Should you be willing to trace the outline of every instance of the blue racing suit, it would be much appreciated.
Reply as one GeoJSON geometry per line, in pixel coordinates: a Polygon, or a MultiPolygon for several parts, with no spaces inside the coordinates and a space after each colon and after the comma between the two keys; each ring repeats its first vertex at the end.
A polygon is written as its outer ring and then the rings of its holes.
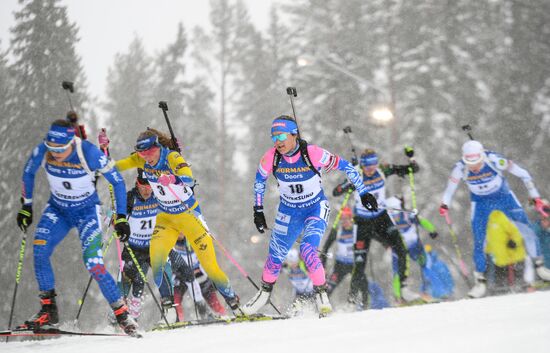
{"type": "Polygon", "coordinates": [[[484,252],[488,219],[493,210],[500,210],[511,220],[515,223],[522,235],[529,255],[534,258],[538,257],[540,252],[536,236],[529,226],[529,221],[525,212],[509,186],[503,172],[508,171],[521,179],[525,185],[531,198],[536,198],[540,197],[530,175],[527,171],[511,161],[494,152],[486,151],[485,153],[483,165],[479,171],[475,173],[467,168],[463,161],[457,162],[451,174],[443,197],[442,204],[449,205],[461,179],[465,181],[470,191],[471,203],[471,223],[474,239],[473,259],[477,273],[484,273],[487,266],[484,252]]]}
{"type": "Polygon", "coordinates": [[[54,275],[50,261],[50,257],[56,247],[65,237],[71,228],[77,228],[82,247],[83,258],[86,268],[97,282],[103,294],[109,303],[114,303],[122,297],[115,281],[105,268],[102,251],[102,233],[100,225],[100,201],[94,185],[95,171],[99,171],[114,188],[117,214],[126,215],[126,191],[123,179],[114,166],[98,148],[88,141],[75,137],[72,147],[73,151],[64,161],[58,162],[42,143],[35,148],[25,165],[23,176],[23,200],[26,205],[32,204],[32,200],[35,175],[39,167],[43,164],[49,182],[51,195],[36,229],[33,245],[35,275],[41,291],[53,290],[55,286],[54,275]]]}

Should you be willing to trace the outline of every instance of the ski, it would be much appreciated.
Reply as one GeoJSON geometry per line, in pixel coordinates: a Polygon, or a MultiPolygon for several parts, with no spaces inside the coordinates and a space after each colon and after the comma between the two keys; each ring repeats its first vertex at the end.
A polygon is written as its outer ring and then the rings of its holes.
{"type": "Polygon", "coordinates": [[[433,304],[441,302],[445,300],[441,299],[435,298],[428,295],[421,295],[418,299],[411,301],[407,302],[402,300],[397,300],[397,302],[396,306],[399,307],[415,306],[418,305],[433,304]]]}
{"type": "Polygon", "coordinates": [[[84,332],[69,331],[52,328],[48,329],[38,330],[23,329],[19,329],[9,330],[0,331],[0,337],[31,337],[54,336],[64,336],[62,335],[71,336],[109,336],[113,337],[122,336],[126,336],[139,338],[143,337],[138,332],[132,335],[128,335],[124,333],[106,333],[84,332]]]}
{"type": "Polygon", "coordinates": [[[196,320],[184,321],[173,323],[169,326],[165,324],[160,324],[152,328],[151,331],[155,331],[170,330],[180,328],[190,327],[195,326],[203,326],[217,324],[226,324],[246,322],[269,321],[287,319],[291,317],[286,316],[272,315],[255,314],[248,316],[228,317],[224,317],[201,320],[196,320]]]}

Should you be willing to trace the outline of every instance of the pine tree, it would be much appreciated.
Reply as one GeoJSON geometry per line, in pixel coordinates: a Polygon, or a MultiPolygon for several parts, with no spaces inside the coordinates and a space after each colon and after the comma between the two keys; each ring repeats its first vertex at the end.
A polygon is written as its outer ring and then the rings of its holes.
{"type": "MultiPolygon", "coordinates": [[[[8,114],[2,116],[2,126],[9,130],[2,143],[2,153],[10,158],[1,159],[3,171],[3,191],[0,195],[0,214],[4,215],[0,221],[0,225],[7,232],[4,238],[10,240],[1,247],[7,266],[2,269],[2,277],[13,278],[17,261],[14,256],[18,251],[20,232],[15,225],[16,212],[19,208],[20,188],[23,165],[33,149],[40,143],[53,120],[64,118],[68,109],[65,93],[61,87],[61,82],[66,80],[75,82],[76,91],[72,98],[76,110],[80,112],[86,99],[86,85],[79,58],[75,48],[78,38],[78,27],[68,19],[66,7],[56,0],[33,0],[21,2],[21,9],[15,13],[15,25],[11,31],[11,63],[8,67],[9,72],[6,82],[2,77],[0,86],[6,83],[10,85],[9,99],[1,105],[7,104],[8,114]]],[[[27,317],[34,306],[27,304],[36,302],[36,290],[31,263],[32,253],[28,250],[23,274],[24,281],[20,285],[18,303],[26,303],[28,309],[18,310],[15,318],[16,322],[27,317]]],[[[49,194],[44,174],[37,173],[33,202],[35,214],[34,224],[38,223],[41,211],[49,194]]],[[[63,243],[68,248],[63,257],[56,257],[56,262],[66,269],[73,269],[69,265],[82,258],[76,241],[63,243]]],[[[7,290],[12,290],[11,285],[0,288],[0,294],[8,298],[7,290]]],[[[66,281],[58,284],[60,288],[69,287],[73,284],[66,281]]],[[[7,312],[4,304],[1,312],[7,312]]],[[[27,243],[27,250],[31,248],[27,243]]]]}
{"type": "MultiPolygon", "coordinates": [[[[176,133],[176,137],[181,135],[181,130],[183,123],[178,121],[183,118],[184,110],[184,93],[186,86],[184,81],[185,67],[184,58],[187,48],[187,40],[185,30],[181,22],[178,26],[178,30],[175,41],[169,45],[167,48],[160,52],[155,61],[155,85],[156,87],[154,97],[157,101],[167,101],[173,122],[171,122],[176,133]]],[[[152,121],[152,125],[159,127],[167,131],[166,124],[161,114],[156,114],[152,121]]]]}
{"type": "Polygon", "coordinates": [[[105,108],[109,115],[109,127],[108,132],[112,145],[117,147],[114,151],[116,157],[121,158],[127,156],[134,146],[139,133],[150,127],[153,117],[159,114],[156,108],[158,104],[152,96],[153,78],[153,71],[152,62],[145,50],[140,37],[135,37],[129,46],[126,53],[117,53],[113,65],[109,70],[107,85],[107,100],[105,108]]]}
{"type": "Polygon", "coordinates": [[[224,226],[231,217],[227,212],[230,208],[228,202],[230,193],[240,195],[239,188],[243,186],[235,180],[236,170],[232,161],[234,157],[231,152],[235,152],[235,148],[227,148],[232,144],[229,138],[229,124],[233,118],[230,114],[230,108],[235,102],[239,95],[238,86],[234,85],[235,75],[238,71],[239,62],[249,46],[249,34],[253,29],[248,12],[242,1],[213,0],[209,3],[211,7],[210,18],[212,30],[210,35],[206,36],[199,32],[195,32],[194,42],[199,44],[198,49],[200,53],[196,56],[202,65],[212,76],[219,101],[218,107],[218,129],[219,133],[216,147],[219,155],[218,184],[218,211],[220,226],[224,226]]]}

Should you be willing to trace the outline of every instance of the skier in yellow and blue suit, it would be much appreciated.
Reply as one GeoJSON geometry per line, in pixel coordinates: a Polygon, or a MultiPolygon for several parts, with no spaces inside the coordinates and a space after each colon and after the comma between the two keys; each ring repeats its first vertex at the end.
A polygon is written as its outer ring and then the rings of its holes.
{"type": "Polygon", "coordinates": [[[206,272],[233,311],[239,313],[239,300],[231,286],[228,278],[217,263],[213,242],[193,191],[194,181],[191,169],[182,156],[176,151],[170,150],[171,142],[167,136],[153,129],[149,129],[139,135],[135,148],[135,152],[128,157],[116,162],[117,169],[122,171],[134,168],[143,168],[144,176],[152,187],[153,193],[159,204],[159,212],[156,218],[156,224],[150,244],[150,253],[151,265],[156,285],[161,287],[163,279],[163,272],[167,262],[168,256],[179,238],[184,233],[206,272]]]}

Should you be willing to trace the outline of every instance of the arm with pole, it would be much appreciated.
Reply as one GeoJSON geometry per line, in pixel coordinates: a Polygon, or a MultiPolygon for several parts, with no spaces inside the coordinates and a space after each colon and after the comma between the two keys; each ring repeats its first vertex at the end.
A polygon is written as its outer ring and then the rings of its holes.
{"type": "MultiPolygon", "coordinates": [[[[205,233],[209,235],[218,245],[224,254],[237,268],[242,275],[254,286],[256,290],[260,290],[258,286],[242,267],[231,255],[225,248],[219,240],[212,234],[205,229],[205,233]]],[[[162,111],[168,125],[171,136],[172,141],[176,144],[176,139],[170,123],[170,121],[167,113],[168,109],[167,103],[163,101],[159,102],[159,107],[162,111]]],[[[186,212],[192,216],[197,219],[197,223],[202,225],[202,223],[187,206],[170,186],[169,184],[167,187],[170,192],[181,204],[185,206],[186,212]]],[[[281,314],[280,310],[272,303],[270,302],[271,305],[278,314],[281,314]]]]}

